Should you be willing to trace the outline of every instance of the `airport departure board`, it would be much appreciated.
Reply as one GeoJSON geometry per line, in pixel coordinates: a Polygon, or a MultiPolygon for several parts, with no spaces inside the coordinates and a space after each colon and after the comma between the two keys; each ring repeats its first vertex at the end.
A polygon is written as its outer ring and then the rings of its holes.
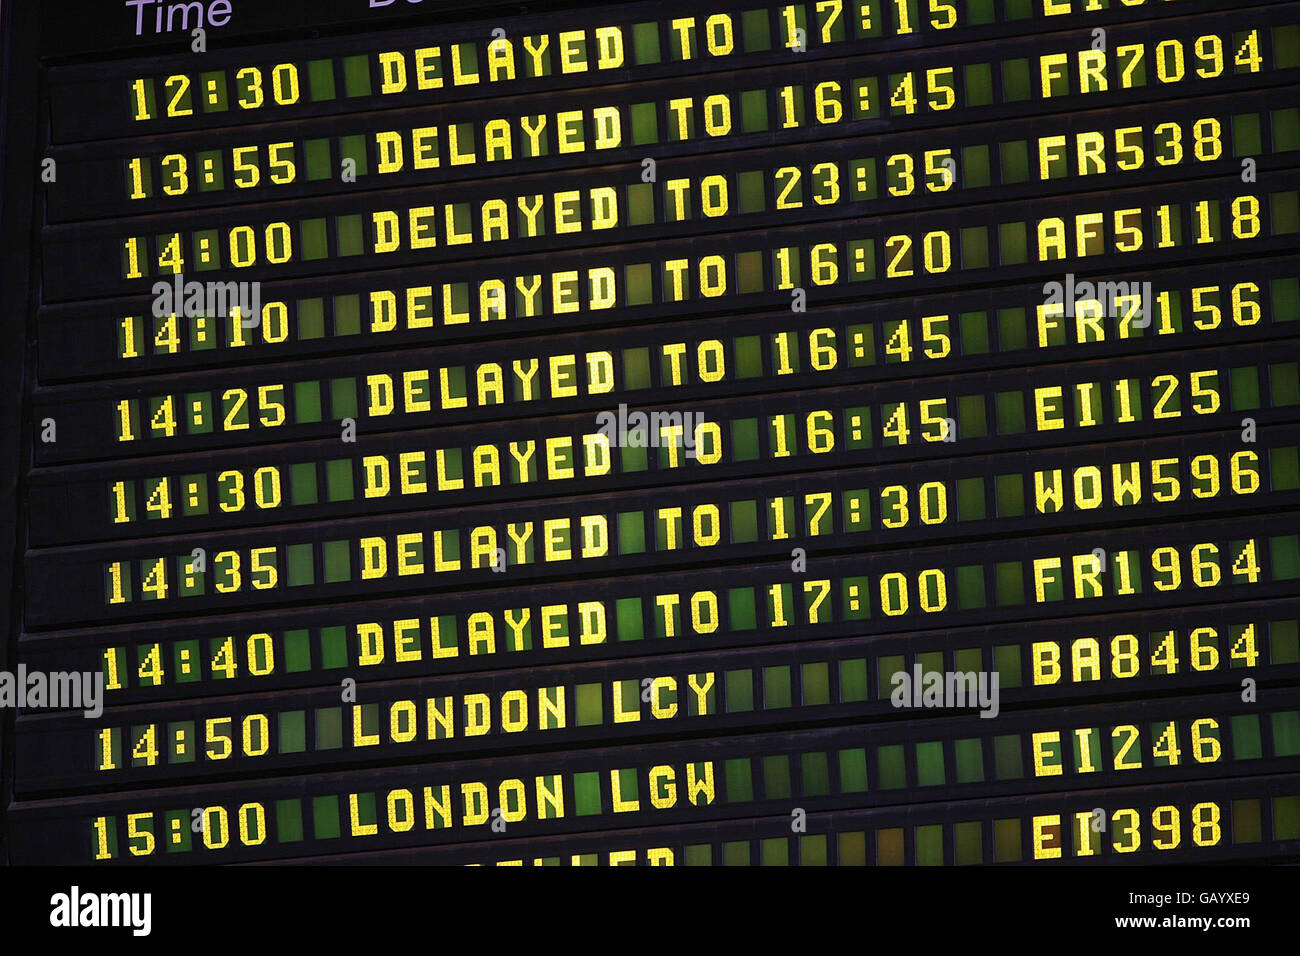
{"type": "Polygon", "coordinates": [[[400,863],[511,865],[902,865],[1286,862],[1300,860],[1300,3],[1259,0],[665,0],[626,3],[172,0],[3,3],[3,333],[0,704],[0,852],[9,864],[400,863]]]}

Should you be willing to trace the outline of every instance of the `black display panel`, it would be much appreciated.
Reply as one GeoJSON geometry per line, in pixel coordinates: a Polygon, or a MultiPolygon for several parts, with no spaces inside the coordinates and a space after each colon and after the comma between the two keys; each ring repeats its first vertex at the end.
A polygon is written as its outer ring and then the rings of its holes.
{"type": "Polygon", "coordinates": [[[0,8],[0,224],[3,228],[0,468],[0,858],[11,864],[901,865],[1300,862],[1300,3],[1234,0],[736,0],[648,3],[96,3],[68,0],[0,8]]]}

